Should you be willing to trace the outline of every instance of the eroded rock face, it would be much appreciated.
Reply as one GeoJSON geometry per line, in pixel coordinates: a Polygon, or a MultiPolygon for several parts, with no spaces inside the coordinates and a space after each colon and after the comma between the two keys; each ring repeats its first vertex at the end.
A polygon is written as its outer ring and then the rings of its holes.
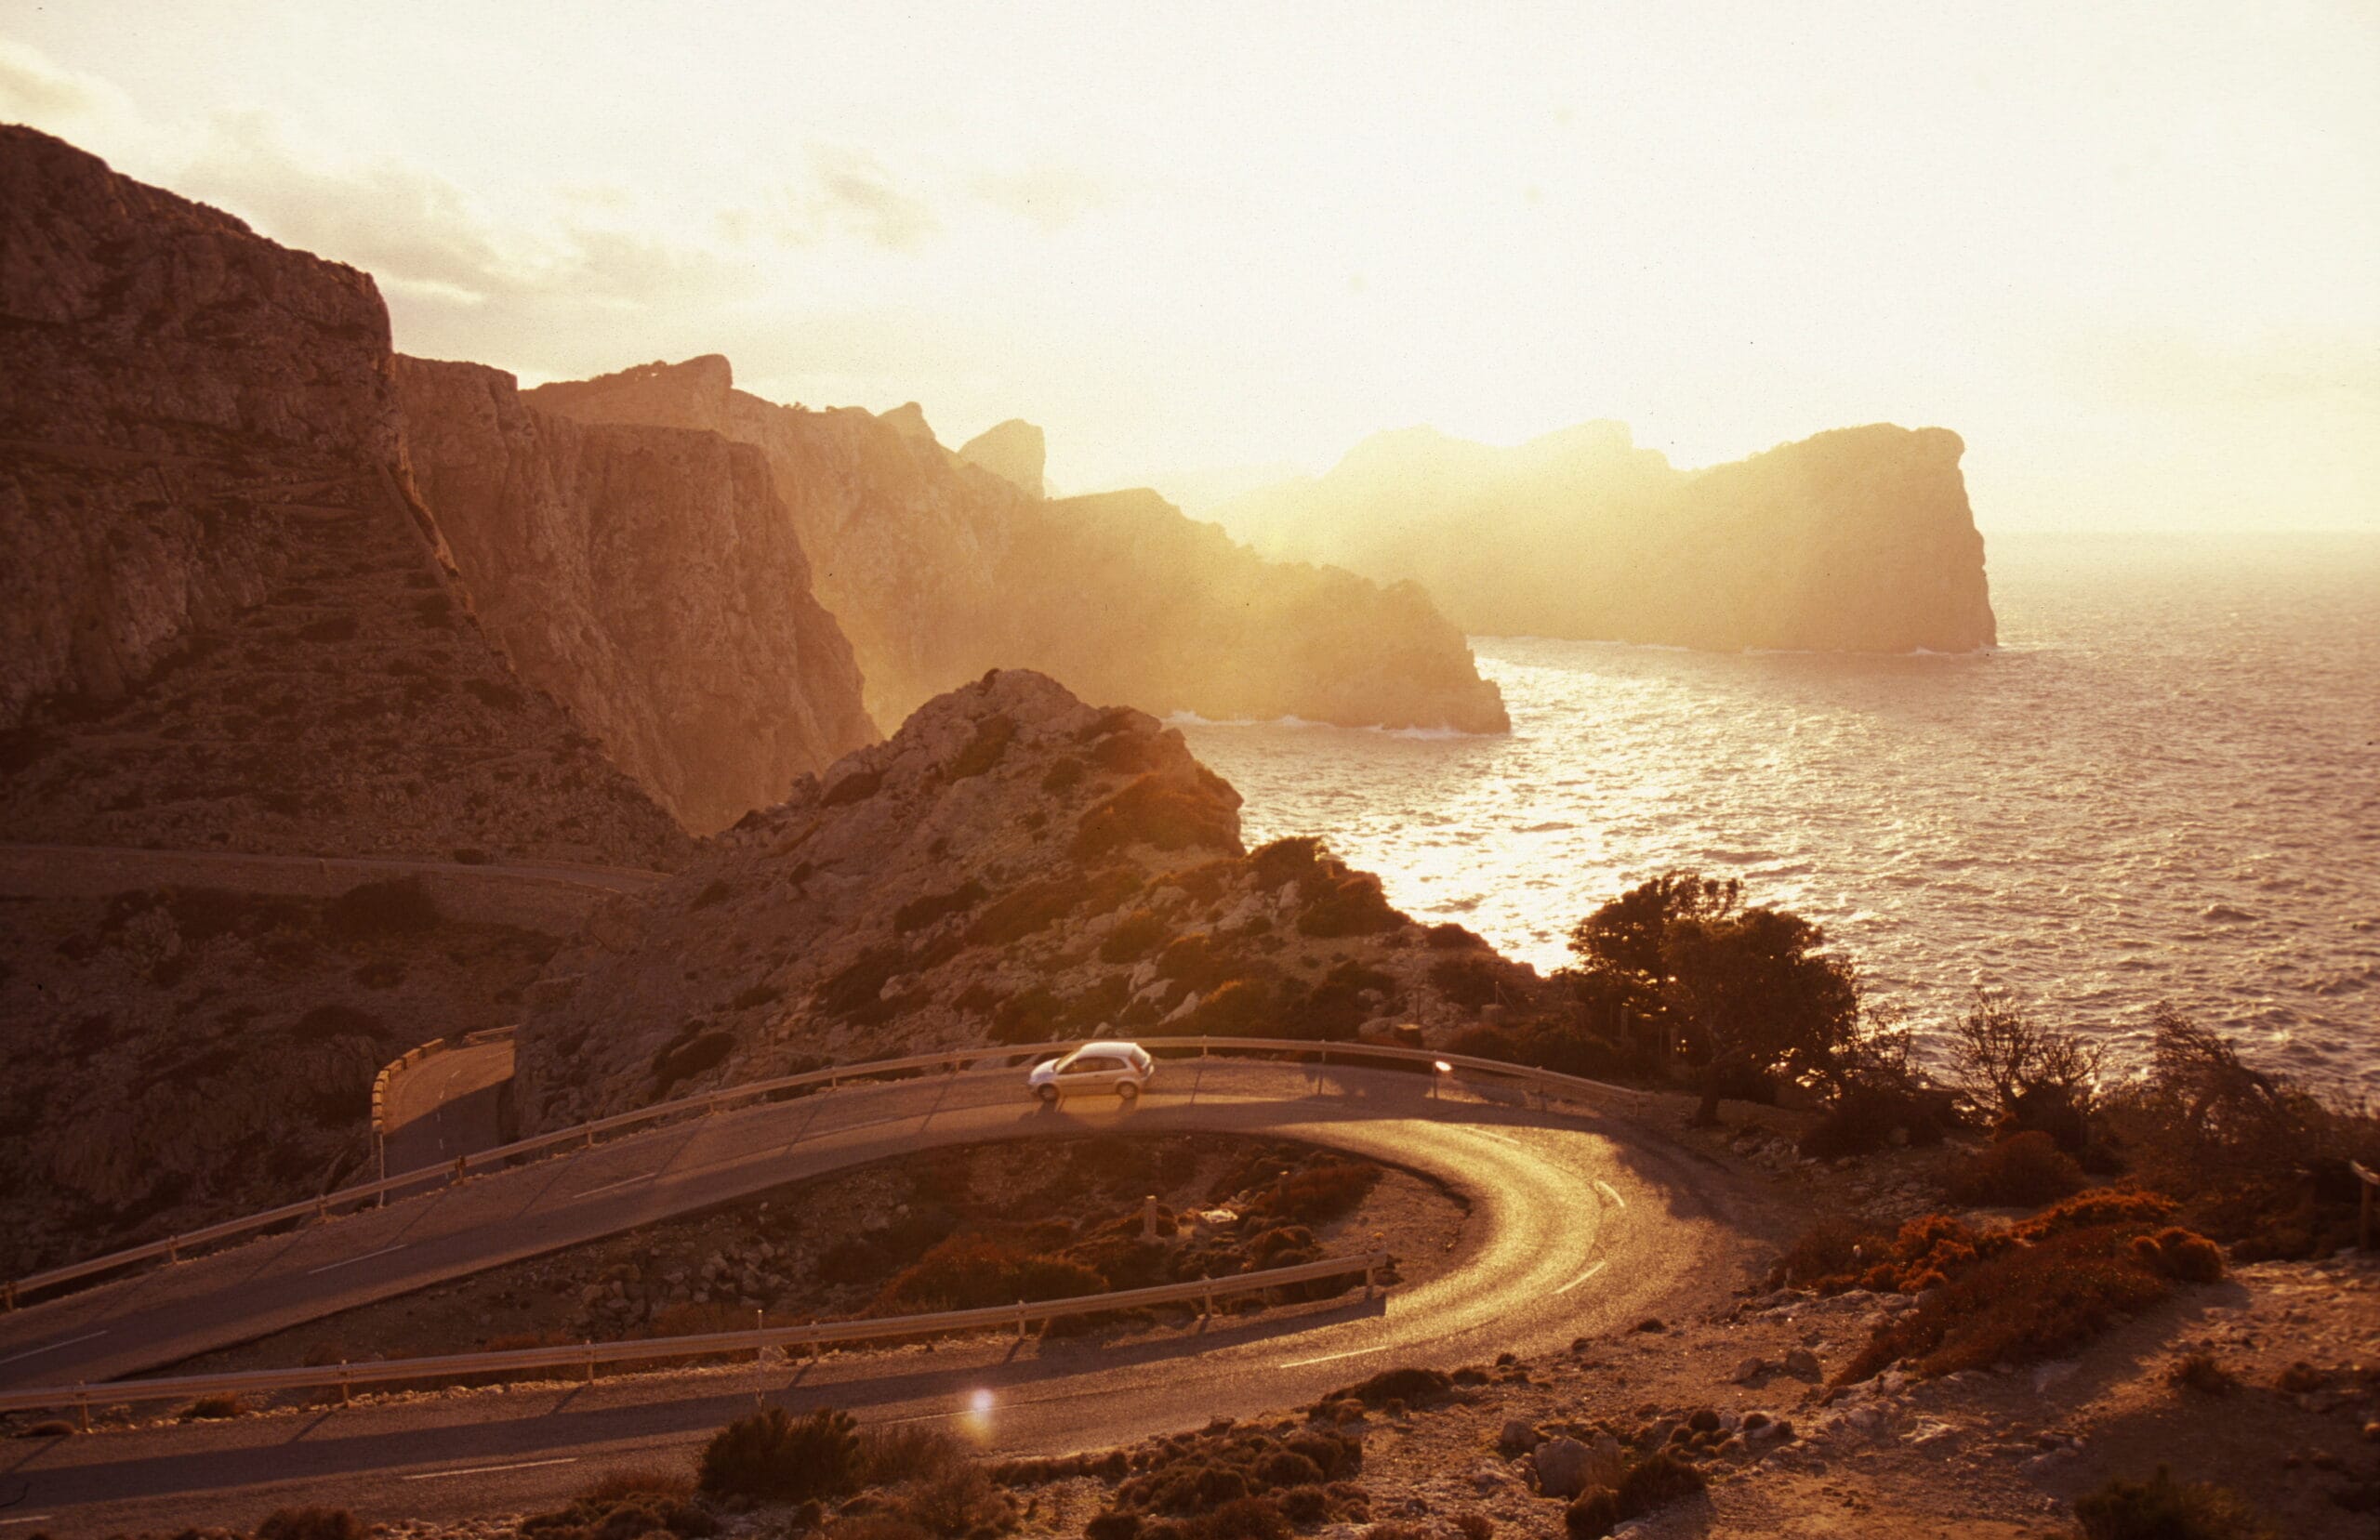
{"type": "Polygon", "coordinates": [[[327,854],[402,853],[651,864],[675,860],[685,837],[544,693],[524,687],[456,600],[437,532],[404,481],[386,316],[370,278],[261,239],[231,217],[113,174],[99,160],[36,132],[0,128],[0,309],[9,344],[0,396],[0,638],[7,642],[0,707],[0,837],[23,841],[327,854]]]}
{"type": "Polygon", "coordinates": [[[796,780],[879,736],[861,704],[861,677],[842,631],[811,595],[811,569],[759,453],[711,434],[677,428],[584,424],[525,407],[509,375],[483,366],[398,358],[396,375],[411,472],[446,542],[475,613],[524,678],[563,700],[625,769],[691,830],[707,835],[783,797],[796,780]]]}
{"type": "Polygon", "coordinates": [[[966,441],[958,452],[962,460],[984,468],[1035,498],[1045,496],[1046,440],[1042,428],[1020,419],[1010,419],[966,441]]]}
{"type": "Polygon", "coordinates": [[[1242,852],[1235,791],[1194,760],[1180,734],[1138,710],[1088,706],[1044,675],[1006,669],[928,703],[891,740],[847,757],[782,806],[755,813],[713,841],[668,885],[612,911],[549,970],[576,981],[568,998],[530,1011],[518,1042],[523,1118],[545,1127],[813,1064],[991,1042],[1038,1042],[1112,1030],[1345,1036],[1405,1020],[1444,1029],[1471,1017],[1442,987],[1448,967],[1520,995],[1535,977],[1454,928],[1420,928],[1384,902],[1378,883],[1302,839],[1242,852]]]}
{"type": "Polygon", "coordinates": [[[1747,459],[1692,473],[1675,471],[1659,453],[1635,448],[1623,426],[1598,422],[1502,451],[1416,428],[1369,439],[1328,475],[1261,491],[1215,509],[1213,518],[1268,554],[1339,563],[1384,582],[1417,579],[1470,634],[1536,635],[1736,650],[1747,648],[1871,652],[1968,652],[1996,641],[1983,555],[1959,467],[1964,445],[1949,430],[1875,425],[1824,433],[1747,459]]]}
{"type": "Polygon", "coordinates": [[[1051,673],[1091,698],[1121,701],[1161,715],[1185,710],[1211,718],[1298,717],[1342,724],[1504,731],[1509,725],[1496,687],[1480,679],[1461,636],[1418,589],[1386,589],[1347,573],[1264,560],[1146,492],[1044,502],[942,447],[912,405],[879,417],[860,410],[783,407],[734,388],[727,361],[711,356],[527,391],[530,405],[586,420],[704,428],[762,450],[816,571],[818,595],[853,642],[875,718],[888,724],[986,668],[1027,667],[1051,673]]]}
{"type": "Polygon", "coordinates": [[[273,515],[261,506],[275,479],[394,461],[396,431],[387,392],[388,324],[377,289],[368,275],[265,242],[232,217],[115,175],[99,160],[28,127],[0,127],[0,320],[8,341],[0,378],[0,729],[19,724],[35,699],[60,693],[112,701],[178,648],[191,629],[261,599],[278,564],[273,515]]]}

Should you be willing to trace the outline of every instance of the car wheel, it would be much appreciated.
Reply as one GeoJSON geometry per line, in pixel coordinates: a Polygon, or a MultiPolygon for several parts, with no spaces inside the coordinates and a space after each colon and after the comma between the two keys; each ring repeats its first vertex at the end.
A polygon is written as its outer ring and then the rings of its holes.
{"type": "Polygon", "coordinates": [[[1137,1083],[1128,1080],[1117,1082],[1117,1092],[1120,1099],[1126,1102],[1134,1101],[1140,1093],[1140,1087],[1137,1083]]]}
{"type": "Polygon", "coordinates": [[[1061,1094],[1055,1085],[1044,1085],[1037,1088],[1036,1094],[1043,1104],[1056,1104],[1061,1094]]]}

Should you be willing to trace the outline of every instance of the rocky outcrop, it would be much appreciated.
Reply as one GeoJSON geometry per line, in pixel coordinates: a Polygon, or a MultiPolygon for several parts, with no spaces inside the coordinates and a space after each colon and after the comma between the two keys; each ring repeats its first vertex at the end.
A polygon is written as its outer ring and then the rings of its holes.
{"type": "Polygon", "coordinates": [[[969,441],[957,451],[960,459],[988,471],[1036,498],[1048,494],[1045,477],[1046,441],[1042,428],[1020,419],[1009,419],[969,441]]]}
{"type": "Polygon", "coordinates": [[[369,277],[258,238],[235,219],[126,178],[57,139],[0,128],[0,309],[11,349],[0,387],[0,616],[8,647],[0,723],[13,728],[0,759],[0,837],[26,841],[336,854],[385,852],[645,864],[674,860],[684,838],[548,697],[523,686],[456,602],[435,530],[403,481],[386,316],[369,277]]]}
{"type": "Polygon", "coordinates": [[[796,779],[877,738],[848,640],[811,593],[811,570],[760,454],[712,434],[677,428],[586,424],[532,410],[520,401],[512,375],[483,366],[398,358],[396,377],[411,473],[448,546],[473,612],[524,679],[562,700],[620,765],[694,833],[710,833],[782,798],[796,779]]]}
{"type": "Polygon", "coordinates": [[[1871,652],[1968,652],[1996,641],[1983,555],[1959,467],[1964,445],[1953,432],[1879,425],[1828,432],[1729,465],[1680,473],[1657,453],[1634,447],[1624,426],[1599,422],[1501,451],[1415,428],[1366,441],[1329,474],[1258,492],[1217,508],[1210,516],[1268,554],[1339,563],[1384,582],[1417,579],[1468,633],[1536,635],[1736,650],[1749,648],[1871,652]]]}
{"type": "Polygon", "coordinates": [[[531,406],[589,421],[703,428],[761,449],[816,572],[818,596],[850,636],[866,682],[866,704],[879,722],[896,722],[927,699],[994,666],[1044,669],[1093,698],[1123,701],[1161,715],[1187,710],[1211,718],[1296,717],[1344,724],[1503,731],[1508,724],[1498,691],[1479,678],[1461,637],[1418,591],[1387,590],[1346,573],[1265,561],[1145,492],[1044,502],[942,447],[912,406],[879,417],[861,410],[783,407],[734,388],[727,361],[710,356],[524,392],[531,406]]]}
{"type": "Polygon", "coordinates": [[[1473,1017],[1458,1000],[1527,996],[1535,978],[1455,927],[1419,927],[1388,904],[1375,877],[1351,871],[1308,839],[1242,851],[1235,791],[1193,759],[1181,735],[1139,710],[1087,706],[1046,676],[1006,669],[927,704],[889,741],[857,752],[714,840],[667,885],[597,916],[583,944],[557,955],[517,1038],[523,1117],[546,1126],[812,1064],[992,1041],[1025,1042],[1117,1032],[1206,1032],[1340,1038],[1408,1020],[1441,1028],[1473,1017]]]}

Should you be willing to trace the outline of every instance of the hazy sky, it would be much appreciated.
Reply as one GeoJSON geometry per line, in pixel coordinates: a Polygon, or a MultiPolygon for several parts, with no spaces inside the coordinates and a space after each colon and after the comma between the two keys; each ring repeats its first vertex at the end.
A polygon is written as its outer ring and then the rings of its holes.
{"type": "Polygon", "coordinates": [[[534,381],[720,350],[747,388],[779,400],[886,406],[917,398],[948,443],[1020,414],[1050,428],[1052,480],[1071,491],[1257,461],[1324,467],[1367,432],[1418,423],[1502,443],[1589,417],[1620,417],[1685,465],[1726,459],[1827,427],[1881,419],[1958,428],[1984,526],[2380,526],[2380,8],[2368,4],[1521,6],[752,5],[0,3],[0,114],[72,138],[129,173],[234,210],[270,235],[372,270],[407,351],[495,362],[534,381]]]}

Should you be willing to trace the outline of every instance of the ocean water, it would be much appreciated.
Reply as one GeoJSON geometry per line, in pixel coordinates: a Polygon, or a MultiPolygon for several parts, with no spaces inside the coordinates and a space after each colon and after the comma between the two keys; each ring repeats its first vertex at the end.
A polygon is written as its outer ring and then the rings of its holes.
{"type": "Polygon", "coordinates": [[[1319,833],[1419,918],[1457,920],[1543,969],[1563,964],[1569,926],[1633,882],[1675,866],[1744,878],[1751,901],[1785,905],[1820,922],[1881,997],[1907,1006],[1921,1033],[1954,1015],[1978,982],[2007,988],[2046,1019],[2140,1046],[2148,1010],[2162,1000],[2229,1033],[2251,1058],[2338,1093],[2380,1093],[2380,538],[2297,536],[2259,541],[2000,536],[1988,558],[2003,646],[1973,656],[1723,654],[1535,638],[1474,638],[1481,670],[1502,687],[1515,727],[1509,738],[1397,734],[1294,724],[1182,724],[1197,754],[1242,792],[1248,839],[1319,833]]]}

